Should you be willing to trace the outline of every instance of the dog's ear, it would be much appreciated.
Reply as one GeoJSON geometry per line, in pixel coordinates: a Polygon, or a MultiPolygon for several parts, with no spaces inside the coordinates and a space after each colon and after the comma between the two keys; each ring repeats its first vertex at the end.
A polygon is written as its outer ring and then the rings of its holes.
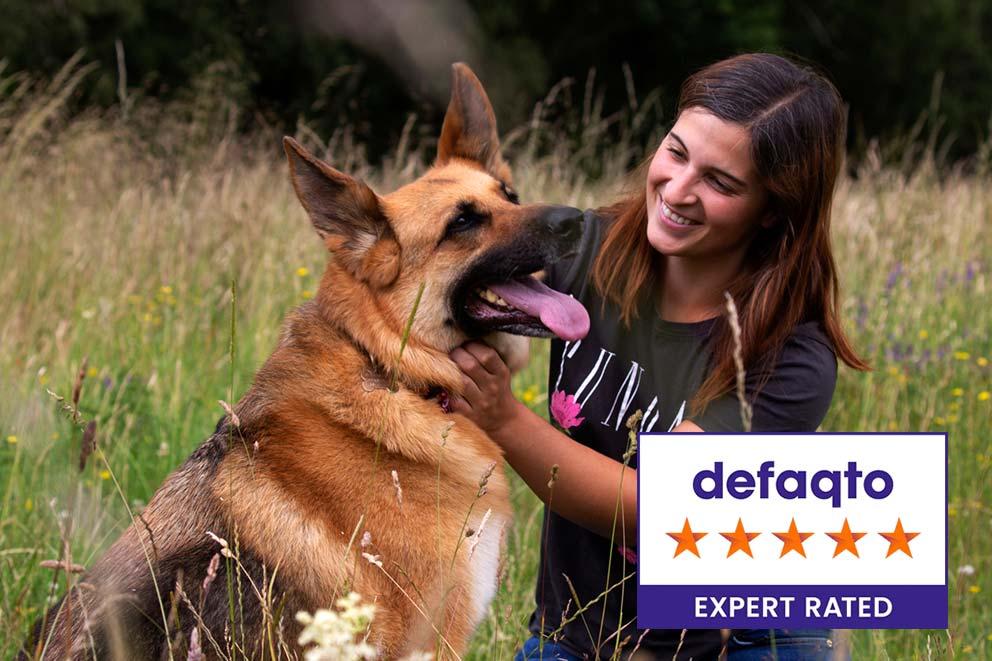
{"type": "Polygon", "coordinates": [[[285,137],[283,143],[289,162],[291,179],[298,198],[309,215],[314,227],[328,248],[353,275],[375,287],[385,287],[392,283],[398,275],[400,264],[400,247],[375,194],[366,184],[336,170],[311,154],[291,137],[285,137]]]}
{"type": "Polygon", "coordinates": [[[462,158],[478,162],[487,171],[496,178],[508,183],[510,177],[509,168],[502,159],[494,112],[483,86],[468,66],[463,63],[454,63],[452,67],[452,90],[450,103],[446,112],[438,145],[437,165],[443,164],[452,158],[462,158]]]}

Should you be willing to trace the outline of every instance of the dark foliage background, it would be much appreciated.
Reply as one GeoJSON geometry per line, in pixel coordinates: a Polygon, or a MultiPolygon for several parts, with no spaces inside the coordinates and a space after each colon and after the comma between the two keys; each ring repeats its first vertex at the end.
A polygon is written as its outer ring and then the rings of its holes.
{"type": "Polygon", "coordinates": [[[434,135],[446,101],[448,64],[457,58],[470,62],[488,87],[504,130],[527,120],[535,105],[562,79],[573,80],[544,111],[550,117],[589,104],[588,93],[601,102],[605,116],[657,90],[657,121],[669,122],[680,81],[692,70],[733,53],[756,50],[792,53],[816,63],[830,74],[850,105],[850,146],[856,159],[871,136],[890,143],[917,136],[913,127],[938,135],[951,159],[973,155],[988,137],[992,92],[991,5],[975,0],[825,0],[820,2],[696,0],[567,1],[563,0],[365,0],[255,0],[0,0],[0,57],[7,58],[7,71],[53,74],[79,49],[100,66],[81,89],[75,107],[116,104],[122,62],[129,94],[172,101],[205,86],[238,104],[238,124],[246,131],[260,123],[292,130],[301,119],[322,135],[347,124],[375,159],[394,145],[411,112],[417,115],[416,129],[423,138],[434,135]]]}

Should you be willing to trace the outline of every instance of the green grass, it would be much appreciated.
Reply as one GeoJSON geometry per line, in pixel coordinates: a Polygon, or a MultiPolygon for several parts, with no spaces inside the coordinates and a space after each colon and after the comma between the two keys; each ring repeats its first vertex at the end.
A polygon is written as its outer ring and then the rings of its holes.
{"type": "MultiPolygon", "coordinates": [[[[61,120],[62,104],[79,71],[70,66],[64,79],[44,89],[0,72],[0,294],[5,304],[0,320],[0,541],[0,657],[9,658],[32,622],[65,586],[38,563],[59,557],[64,537],[75,562],[89,566],[129,523],[128,507],[140,509],[169,472],[211,432],[222,411],[217,400],[236,401],[274,346],[283,316],[316,289],[325,256],[289,186],[278,135],[235,139],[208,111],[223,117],[227,110],[203,100],[181,110],[134,106],[127,121],[112,113],[61,120]],[[84,420],[96,420],[99,448],[79,471],[81,430],[46,390],[68,398],[84,357],[89,359],[78,408],[84,420]],[[237,282],[238,342],[232,372],[229,354],[232,279],[237,282]]],[[[992,657],[992,370],[992,231],[992,177],[936,167],[925,155],[900,169],[867,165],[840,186],[833,234],[843,287],[844,316],[855,344],[877,368],[867,375],[842,369],[825,431],[946,430],[950,433],[949,536],[950,629],[946,631],[866,631],[853,633],[854,658],[992,657]]],[[[508,150],[522,198],[588,206],[612,200],[625,167],[648,147],[604,141],[601,124],[591,118],[579,138],[547,153],[536,146],[553,142],[555,128],[536,122],[512,134],[508,150]],[[602,155],[604,177],[591,182],[572,166],[574,152],[602,155]]],[[[519,480],[514,480],[515,521],[498,596],[472,647],[471,658],[509,658],[524,638],[532,601],[543,509],[519,480]]],[[[365,177],[376,190],[389,190],[422,172],[430,153],[403,145],[379,168],[371,168],[343,131],[329,139],[328,159],[338,167],[365,177]]],[[[545,406],[546,343],[534,344],[532,365],[513,382],[518,395],[539,410],[545,406]]],[[[644,121],[632,112],[624,121],[644,121]]]]}

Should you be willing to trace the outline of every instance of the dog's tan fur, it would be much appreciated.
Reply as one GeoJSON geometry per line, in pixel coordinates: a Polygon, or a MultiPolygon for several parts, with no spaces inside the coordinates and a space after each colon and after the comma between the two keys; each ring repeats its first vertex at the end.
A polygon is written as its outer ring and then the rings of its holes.
{"type": "MultiPolygon", "coordinates": [[[[424,393],[438,386],[457,396],[464,378],[447,353],[468,338],[447,310],[452,286],[472,260],[512,241],[543,207],[517,205],[508,199],[509,169],[501,157],[492,109],[480,84],[466,66],[455,65],[452,99],[442,131],[436,164],[421,178],[381,198],[364,184],[329,167],[288,138],[286,148],[295,190],[331,255],[315,298],[289,315],[278,344],[235,409],[240,424],[229,418],[158,490],[141,517],[84,576],[83,584],[49,612],[25,652],[30,658],[44,648],[46,659],[90,658],[92,652],[119,658],[160,658],[166,653],[163,620],[169,620],[169,640],[186,645],[196,618],[181,598],[178,619],[167,615],[179,584],[193,606],[205,600],[200,618],[224,648],[224,627],[248,657],[265,656],[274,624],[246,580],[263,587],[275,577],[269,602],[281,609],[285,640],[294,645],[298,632],[294,612],[328,607],[351,588],[377,609],[368,639],[388,659],[417,650],[441,651],[445,657],[463,652],[495,589],[497,541],[512,516],[500,449],[470,419],[446,412],[424,393]],[[209,559],[221,548],[206,532],[225,538],[243,561],[242,588],[235,624],[228,622],[227,565],[222,561],[219,574],[204,598],[202,588],[209,559]],[[469,198],[491,217],[485,231],[444,241],[445,223],[459,203],[469,198]],[[462,525],[477,532],[487,509],[491,514],[472,558],[462,525]],[[404,330],[422,282],[425,289],[403,352],[404,330]],[[402,490],[401,503],[390,472],[396,471],[402,490]],[[362,552],[379,557],[382,567],[367,561],[362,552]],[[480,479],[491,474],[481,496],[480,479]],[[367,530],[371,545],[358,543],[367,530]]],[[[526,361],[526,339],[495,332],[487,338],[513,366],[526,361]]],[[[202,631],[199,638],[207,657],[218,656],[202,631]]]]}

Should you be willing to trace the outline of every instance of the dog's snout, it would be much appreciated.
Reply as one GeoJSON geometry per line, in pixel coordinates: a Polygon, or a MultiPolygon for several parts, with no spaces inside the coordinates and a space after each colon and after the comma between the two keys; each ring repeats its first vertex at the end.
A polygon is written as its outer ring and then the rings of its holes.
{"type": "Polygon", "coordinates": [[[567,245],[577,242],[582,235],[583,223],[583,212],[576,208],[565,206],[551,206],[544,217],[544,223],[547,230],[550,234],[567,245]]]}

